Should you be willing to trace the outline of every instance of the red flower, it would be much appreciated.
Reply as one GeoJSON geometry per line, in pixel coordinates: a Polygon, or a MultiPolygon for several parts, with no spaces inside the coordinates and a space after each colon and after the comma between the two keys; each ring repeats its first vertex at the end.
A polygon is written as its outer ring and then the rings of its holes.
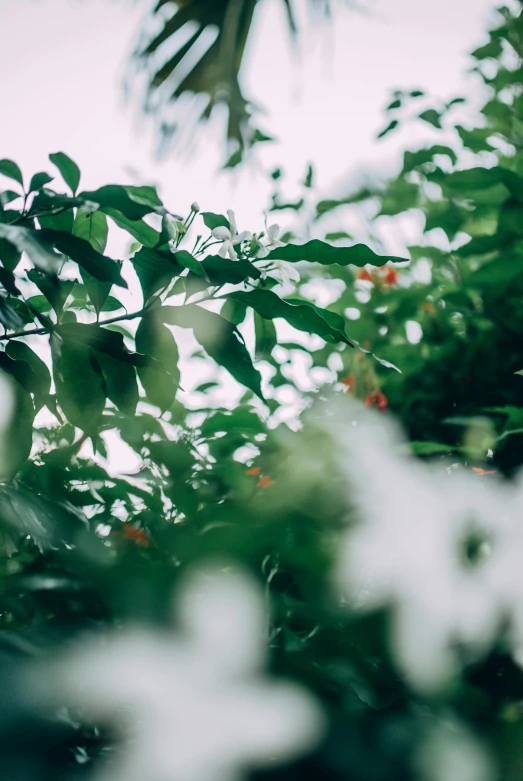
{"type": "Polygon", "coordinates": [[[385,395],[378,389],[372,393],[368,393],[365,403],[368,407],[374,406],[381,412],[385,412],[388,404],[388,401],[385,395]]]}
{"type": "Polygon", "coordinates": [[[385,270],[386,272],[383,280],[385,284],[392,286],[396,285],[398,281],[398,271],[394,268],[390,267],[386,267],[385,270]]]}
{"type": "Polygon", "coordinates": [[[261,467],[257,466],[259,467],[254,467],[247,470],[246,473],[249,476],[257,476],[259,475],[261,471],[261,467]]]}
{"type": "Polygon", "coordinates": [[[481,468],[477,467],[472,467],[472,471],[482,476],[496,474],[498,470],[485,470],[481,468]]]}
{"type": "Polygon", "coordinates": [[[354,392],[356,381],[355,375],[352,373],[341,379],[341,383],[346,386],[348,392],[354,392]]]}
{"type": "Polygon", "coordinates": [[[125,524],[120,530],[120,532],[126,539],[131,540],[144,547],[150,547],[151,543],[150,539],[147,533],[143,530],[137,528],[129,524],[125,524]]]}
{"type": "Polygon", "coordinates": [[[364,266],[359,272],[356,279],[360,280],[374,282],[373,278],[367,269],[364,266]]]}
{"type": "Polygon", "coordinates": [[[257,487],[265,489],[269,488],[273,483],[274,481],[268,476],[264,475],[263,474],[257,484],[257,487]]]}

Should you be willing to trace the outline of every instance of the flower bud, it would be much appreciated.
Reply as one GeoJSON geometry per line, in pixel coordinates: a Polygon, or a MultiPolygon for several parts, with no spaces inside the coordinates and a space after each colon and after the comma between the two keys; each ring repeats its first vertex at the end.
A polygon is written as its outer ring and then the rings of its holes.
{"type": "Polygon", "coordinates": [[[200,207],[198,203],[196,202],[194,202],[191,206],[191,211],[197,213],[200,211],[200,207]]]}

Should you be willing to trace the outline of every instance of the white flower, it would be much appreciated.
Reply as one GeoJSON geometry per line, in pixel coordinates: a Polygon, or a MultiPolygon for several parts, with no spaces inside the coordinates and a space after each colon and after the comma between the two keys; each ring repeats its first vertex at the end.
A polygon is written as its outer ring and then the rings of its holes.
{"type": "Polygon", "coordinates": [[[466,561],[466,543],[475,536],[490,538],[510,510],[505,489],[465,471],[430,468],[413,458],[403,457],[397,452],[403,441],[395,428],[381,416],[357,408],[348,399],[333,420],[330,428],[336,440],[351,485],[350,499],[356,506],[359,523],[348,531],[343,543],[336,575],[337,581],[352,606],[369,609],[390,605],[393,609],[391,644],[398,663],[414,685],[422,689],[430,689],[443,685],[457,672],[460,661],[457,644],[474,657],[482,653],[493,640],[501,619],[500,600],[488,571],[494,564],[487,555],[474,565],[466,561]],[[352,426],[346,422],[351,416],[357,419],[352,426]]]}
{"type": "MultiPolygon", "coordinates": [[[[281,230],[279,224],[274,224],[268,227],[266,219],[266,233],[269,241],[267,246],[260,246],[257,255],[259,259],[267,257],[272,249],[287,246],[278,238],[281,230]]],[[[295,265],[287,261],[281,260],[275,260],[274,265],[275,269],[283,284],[291,282],[299,283],[300,279],[300,275],[295,265]]]]}
{"type": "Polygon", "coordinates": [[[298,686],[287,682],[271,682],[262,673],[267,644],[267,631],[263,595],[249,578],[217,570],[192,576],[180,594],[178,616],[181,630],[178,634],[135,628],[97,640],[86,640],[57,666],[49,680],[70,706],[83,707],[91,718],[115,723],[127,741],[101,772],[100,781],[235,781],[244,771],[292,758],[295,754],[309,750],[322,734],[323,718],[312,698],[298,686]]]}
{"type": "Polygon", "coordinates": [[[233,210],[228,210],[227,214],[229,222],[230,229],[224,226],[220,226],[211,230],[211,235],[218,240],[223,242],[218,254],[222,257],[228,257],[232,260],[238,260],[235,246],[245,241],[249,241],[253,236],[249,231],[238,232],[235,216],[233,210]]]}

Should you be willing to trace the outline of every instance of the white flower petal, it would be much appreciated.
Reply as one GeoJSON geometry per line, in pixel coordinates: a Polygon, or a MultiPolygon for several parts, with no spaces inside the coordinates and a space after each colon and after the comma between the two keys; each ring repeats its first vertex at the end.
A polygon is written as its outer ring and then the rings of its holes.
{"type": "Polygon", "coordinates": [[[227,240],[231,240],[231,231],[224,226],[218,226],[211,231],[211,235],[218,240],[226,241],[227,240]]]}

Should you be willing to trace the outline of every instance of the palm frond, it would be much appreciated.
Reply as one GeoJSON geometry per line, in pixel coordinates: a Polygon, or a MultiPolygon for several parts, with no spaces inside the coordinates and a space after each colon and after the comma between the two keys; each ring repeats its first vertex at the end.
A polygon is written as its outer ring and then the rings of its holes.
{"type": "MultiPolygon", "coordinates": [[[[153,18],[158,30],[136,51],[136,58],[146,70],[146,111],[158,113],[163,140],[175,137],[181,123],[178,109],[190,96],[197,107],[195,119],[199,122],[209,118],[214,107],[219,104],[225,105],[228,111],[228,140],[236,149],[231,161],[240,162],[244,150],[257,142],[271,139],[254,126],[252,104],[242,92],[239,77],[246,45],[251,31],[255,8],[261,0],[159,0],[153,12],[153,18]]],[[[281,0],[285,8],[289,29],[294,38],[298,33],[294,6],[300,0],[281,0]]],[[[329,15],[333,4],[342,0],[309,0],[311,7],[329,15]]]]}

